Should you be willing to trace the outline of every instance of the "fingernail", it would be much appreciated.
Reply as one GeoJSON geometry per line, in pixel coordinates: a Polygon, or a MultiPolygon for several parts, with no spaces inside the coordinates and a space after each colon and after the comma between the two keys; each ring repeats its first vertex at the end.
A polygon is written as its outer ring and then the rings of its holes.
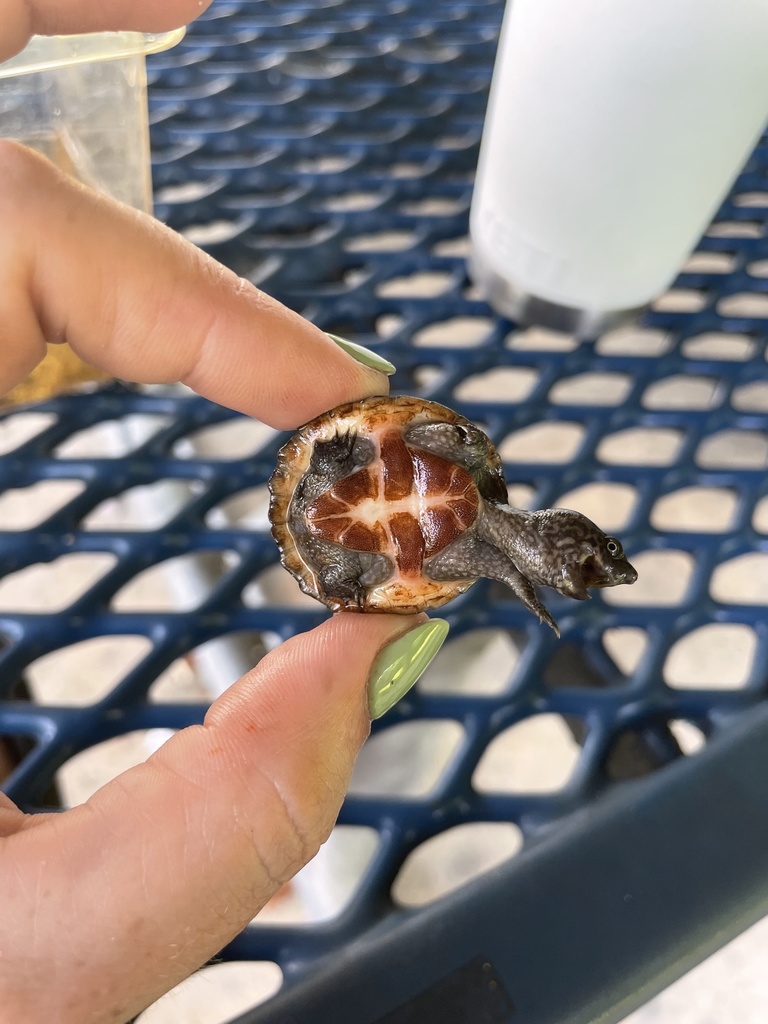
{"type": "Polygon", "coordinates": [[[328,334],[329,338],[344,351],[358,362],[363,365],[378,371],[386,375],[393,375],[396,371],[396,367],[390,362],[371,350],[361,345],[341,338],[332,334],[328,334]]]}
{"type": "Polygon", "coordinates": [[[380,718],[398,702],[418,680],[439,650],[447,635],[449,628],[448,622],[441,619],[433,619],[416,627],[386,646],[379,654],[373,664],[369,680],[368,695],[370,715],[372,719],[380,718]]]}

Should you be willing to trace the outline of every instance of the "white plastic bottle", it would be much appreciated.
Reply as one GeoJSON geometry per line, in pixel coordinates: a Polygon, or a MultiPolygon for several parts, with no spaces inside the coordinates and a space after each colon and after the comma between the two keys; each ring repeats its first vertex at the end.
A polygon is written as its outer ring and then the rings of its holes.
{"type": "Polygon", "coordinates": [[[581,334],[595,333],[628,317],[666,289],[697,242],[761,134],[768,117],[768,0],[508,0],[495,67],[471,211],[471,273],[497,310],[525,323],[535,322],[581,334]]]}

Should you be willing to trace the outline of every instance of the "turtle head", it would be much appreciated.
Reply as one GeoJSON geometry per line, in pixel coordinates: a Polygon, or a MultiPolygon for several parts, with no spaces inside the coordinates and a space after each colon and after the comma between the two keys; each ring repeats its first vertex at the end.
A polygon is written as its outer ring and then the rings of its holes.
{"type": "Polygon", "coordinates": [[[637,571],[626,558],[621,543],[615,538],[604,533],[590,520],[580,513],[566,509],[549,509],[532,513],[543,554],[542,560],[549,570],[548,583],[564,594],[579,600],[587,600],[589,588],[602,588],[634,583],[638,577],[637,571]]]}

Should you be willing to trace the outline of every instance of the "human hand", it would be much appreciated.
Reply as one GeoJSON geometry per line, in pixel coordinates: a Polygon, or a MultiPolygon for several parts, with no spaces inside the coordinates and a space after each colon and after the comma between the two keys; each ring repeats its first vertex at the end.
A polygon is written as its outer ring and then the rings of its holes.
{"type": "MultiPolygon", "coordinates": [[[[0,1023],[106,1024],[126,1021],[213,956],[319,848],[333,824],[372,713],[381,714],[413,684],[445,638],[445,623],[418,617],[339,615],[276,649],[212,705],[203,725],[182,730],[144,763],[107,785],[84,805],[57,815],[27,816],[0,794],[0,1023]]],[[[243,281],[154,220],[92,193],[15,143],[0,143],[0,394],[18,382],[44,354],[46,342],[68,342],[84,359],[114,376],[141,382],[182,381],[203,395],[279,427],[292,427],[341,402],[387,391],[386,378],[347,355],[322,332],[243,281]]],[[[100,5],[69,3],[72,23],[52,20],[63,5],[14,1],[3,26],[16,48],[30,30],[125,27],[164,28],[200,6],[179,0],[165,7],[177,13],[161,25],[143,16],[154,5],[124,2],[123,8],[137,12],[136,25],[74,20],[79,5],[101,20],[100,5]]]]}

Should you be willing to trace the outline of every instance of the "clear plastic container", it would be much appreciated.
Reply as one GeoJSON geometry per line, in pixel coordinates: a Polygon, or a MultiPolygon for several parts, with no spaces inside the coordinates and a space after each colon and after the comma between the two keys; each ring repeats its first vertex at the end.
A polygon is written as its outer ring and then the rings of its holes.
{"type": "MultiPolygon", "coordinates": [[[[36,35],[22,52],[0,65],[0,137],[15,139],[47,156],[57,166],[90,187],[148,213],[152,211],[152,194],[145,55],[172,47],[184,36],[184,29],[157,35],[124,32],[45,37],[36,35]]],[[[46,357],[26,379],[0,400],[0,405],[39,401],[57,393],[102,382],[106,376],[83,362],[67,345],[49,345],[46,357]]]]}
{"type": "Polygon", "coordinates": [[[145,55],[172,47],[184,36],[184,29],[153,35],[131,32],[98,33],[75,36],[34,37],[21,53],[0,65],[0,137],[14,138],[39,151],[82,182],[142,210],[151,211],[152,200],[149,150],[145,55]]]}

